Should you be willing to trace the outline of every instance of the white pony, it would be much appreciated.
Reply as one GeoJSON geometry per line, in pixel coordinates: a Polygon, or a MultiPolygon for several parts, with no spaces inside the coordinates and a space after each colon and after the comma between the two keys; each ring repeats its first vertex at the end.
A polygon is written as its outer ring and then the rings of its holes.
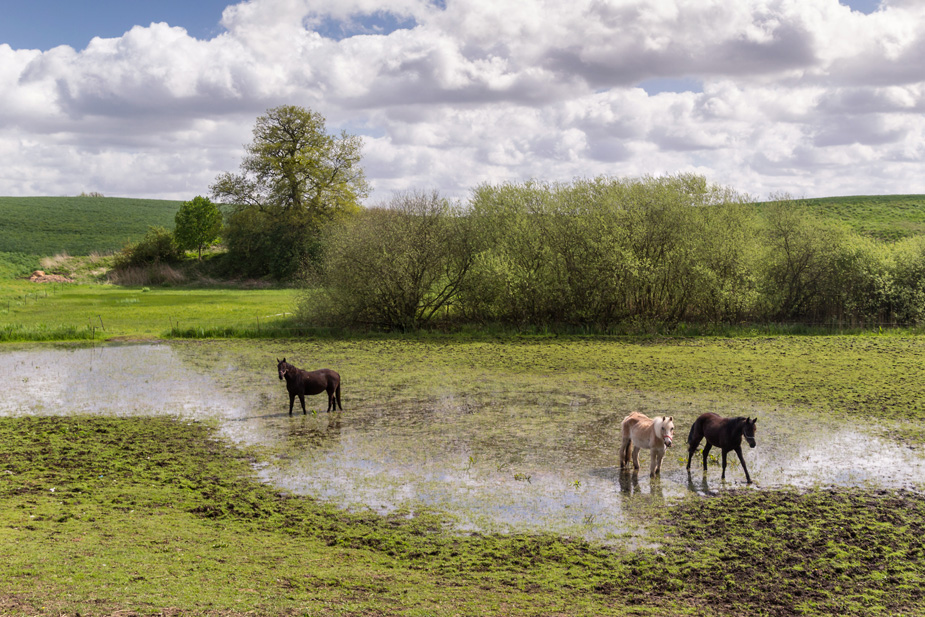
{"type": "Polygon", "coordinates": [[[654,476],[660,473],[660,468],[663,457],[667,448],[671,446],[673,440],[674,426],[673,417],[663,416],[652,419],[638,412],[633,412],[624,418],[621,425],[622,435],[622,444],[620,454],[620,462],[621,468],[629,464],[631,455],[634,469],[639,470],[638,453],[641,448],[651,449],[650,475],[654,476]],[[632,445],[632,454],[630,451],[632,445]]]}

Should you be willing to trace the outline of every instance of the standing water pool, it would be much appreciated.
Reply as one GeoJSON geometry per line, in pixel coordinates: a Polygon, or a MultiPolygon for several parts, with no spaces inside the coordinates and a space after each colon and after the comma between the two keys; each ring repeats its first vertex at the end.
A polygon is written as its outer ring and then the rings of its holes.
{"type": "Polygon", "coordinates": [[[389,357],[379,358],[383,366],[343,367],[344,411],[327,415],[325,396],[307,397],[310,414],[288,416],[288,398],[266,343],[253,343],[260,361],[241,354],[241,343],[214,342],[66,347],[32,346],[0,350],[0,416],[97,414],[120,417],[167,415],[214,424],[222,437],[232,443],[259,447],[265,456],[257,471],[262,479],[293,493],[309,495],[349,508],[367,508],[380,512],[429,507],[445,512],[461,530],[512,532],[548,532],[606,542],[634,539],[644,527],[648,512],[692,493],[708,495],[727,488],[745,488],[744,475],[732,452],[725,482],[720,480],[719,460],[711,461],[706,475],[700,469],[700,453],[695,454],[691,473],[686,472],[686,435],[694,418],[704,411],[758,417],[757,448],[742,450],[754,482],[749,488],[845,486],[921,489],[925,460],[919,450],[885,439],[877,426],[845,428],[842,423],[800,410],[613,389],[599,383],[553,383],[524,373],[489,375],[473,367],[471,376],[431,364],[423,389],[407,373],[388,375],[389,357]],[[618,460],[621,419],[633,410],[650,415],[673,415],[676,424],[675,445],[666,452],[661,478],[648,478],[648,452],[640,453],[641,472],[621,471],[618,460]]]}

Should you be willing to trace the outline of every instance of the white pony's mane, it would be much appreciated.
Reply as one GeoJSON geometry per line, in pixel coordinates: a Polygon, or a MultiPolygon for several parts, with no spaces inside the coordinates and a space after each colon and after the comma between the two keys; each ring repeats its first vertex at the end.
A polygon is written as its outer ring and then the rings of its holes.
{"type": "Polygon", "coordinates": [[[661,438],[662,435],[661,431],[663,422],[665,417],[663,416],[659,416],[655,418],[654,417],[652,426],[653,428],[655,438],[661,438]]]}

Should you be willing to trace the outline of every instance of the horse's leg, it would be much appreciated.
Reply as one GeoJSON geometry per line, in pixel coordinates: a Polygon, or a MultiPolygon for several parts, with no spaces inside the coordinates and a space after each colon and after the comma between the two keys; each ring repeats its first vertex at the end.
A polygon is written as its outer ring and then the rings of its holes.
{"type": "Polygon", "coordinates": [[[696,425],[692,429],[688,439],[688,459],[686,467],[689,471],[693,454],[695,453],[703,437],[695,432],[696,425]]]}
{"type": "Polygon", "coordinates": [[[641,449],[637,446],[633,445],[632,460],[634,469],[638,470],[640,468],[638,460],[638,454],[641,449]]]}
{"type": "Polygon", "coordinates": [[[723,449],[722,452],[722,470],[721,479],[725,480],[725,474],[727,463],[727,458],[728,450],[723,449]]]}
{"type": "Polygon", "coordinates": [[[654,476],[660,473],[660,468],[661,460],[663,453],[656,448],[652,448],[650,451],[651,455],[650,460],[650,476],[654,476]]]}
{"type": "Polygon", "coordinates": [[[620,453],[620,463],[621,469],[630,463],[630,439],[628,435],[623,435],[621,444],[620,453]]]}
{"type": "Polygon", "coordinates": [[[289,395],[290,400],[289,405],[289,415],[291,416],[292,414],[295,395],[294,393],[290,392],[289,395]]]}
{"type": "Polygon", "coordinates": [[[703,470],[706,471],[707,467],[708,456],[711,449],[712,445],[708,440],[704,447],[702,455],[703,457],[703,470]]]}
{"type": "Polygon", "coordinates": [[[303,412],[303,415],[307,415],[305,403],[304,394],[300,393],[298,396],[300,401],[303,412]]]}
{"type": "Polygon", "coordinates": [[[688,454],[688,458],[686,467],[689,471],[690,468],[692,457],[696,451],[699,445],[700,441],[699,439],[694,443],[689,443],[688,454]]]}
{"type": "Polygon", "coordinates": [[[695,453],[703,437],[702,433],[700,429],[700,425],[699,420],[694,422],[689,433],[688,440],[688,459],[686,468],[689,470],[693,454],[695,453]]]}
{"type": "Polygon", "coordinates": [[[743,457],[740,446],[734,449],[742,466],[746,476],[746,480],[749,485],[752,482],[743,457]]]}
{"type": "Polygon", "coordinates": [[[331,413],[332,407],[336,411],[334,395],[334,389],[329,387],[327,390],[328,398],[328,407],[326,411],[327,413],[331,413]]]}

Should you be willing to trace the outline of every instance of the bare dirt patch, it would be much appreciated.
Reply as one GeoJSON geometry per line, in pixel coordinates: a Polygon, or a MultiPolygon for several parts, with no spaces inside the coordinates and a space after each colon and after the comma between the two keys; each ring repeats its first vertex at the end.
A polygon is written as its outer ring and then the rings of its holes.
{"type": "Polygon", "coordinates": [[[30,282],[41,283],[72,283],[76,281],[63,275],[46,273],[44,270],[35,270],[29,278],[30,282]]]}

